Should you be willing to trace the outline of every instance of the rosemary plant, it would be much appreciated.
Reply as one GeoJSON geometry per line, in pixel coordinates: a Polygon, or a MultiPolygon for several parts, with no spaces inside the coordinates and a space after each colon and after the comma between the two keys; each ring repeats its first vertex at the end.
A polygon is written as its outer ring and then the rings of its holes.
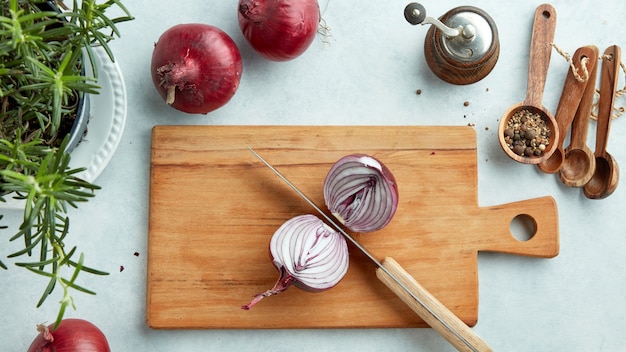
{"type": "MultiPolygon", "coordinates": [[[[108,43],[120,35],[116,24],[133,19],[120,0],[73,0],[70,7],[61,1],[25,0],[4,0],[0,7],[0,202],[7,197],[19,198],[24,204],[22,224],[9,241],[23,241],[23,248],[9,255],[8,258],[25,258],[14,265],[48,278],[49,282],[36,306],[41,305],[57,286],[61,286],[63,293],[56,322],[60,322],[67,307],[75,307],[71,292],[95,293],[75,283],[80,272],[102,275],[106,273],[83,265],[83,254],[76,254],[76,247],[67,249],[63,242],[70,231],[67,210],[91,198],[99,187],[83,180],[76,176],[85,168],[70,168],[70,151],[66,149],[69,136],[77,111],[78,102],[84,94],[98,94],[97,70],[93,48],[100,45],[113,61],[114,56],[108,43]],[[123,15],[113,18],[107,17],[111,9],[123,15]],[[86,74],[85,66],[88,61],[93,68],[90,76],[86,74]]],[[[6,265],[0,260],[0,267],[7,269],[6,265]]]]}

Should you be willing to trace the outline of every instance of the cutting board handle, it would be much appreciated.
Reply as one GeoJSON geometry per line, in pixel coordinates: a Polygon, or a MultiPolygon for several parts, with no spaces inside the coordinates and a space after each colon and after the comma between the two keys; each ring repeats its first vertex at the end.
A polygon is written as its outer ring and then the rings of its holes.
{"type": "Polygon", "coordinates": [[[491,231],[485,231],[484,236],[479,237],[477,247],[479,251],[487,251],[536,257],[549,258],[557,256],[559,252],[558,214],[555,200],[551,196],[542,197],[500,205],[480,208],[481,216],[487,217],[492,227],[491,231]],[[516,238],[511,230],[511,224],[519,216],[521,221],[529,224],[534,228],[529,229],[529,239],[523,240],[516,238]]]}
{"type": "Polygon", "coordinates": [[[459,351],[466,351],[483,352],[492,351],[488,344],[483,340],[467,325],[438,300],[408,273],[402,267],[399,263],[392,258],[388,257],[381,262],[382,266],[386,269],[420,300],[420,303],[415,299],[399,284],[381,268],[378,268],[376,272],[378,279],[382,282],[427,323],[459,351]]]}

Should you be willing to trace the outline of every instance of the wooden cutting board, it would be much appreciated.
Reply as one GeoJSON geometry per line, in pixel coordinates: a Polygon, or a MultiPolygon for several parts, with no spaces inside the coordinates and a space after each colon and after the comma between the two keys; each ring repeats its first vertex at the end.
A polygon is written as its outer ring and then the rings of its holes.
{"type": "Polygon", "coordinates": [[[392,256],[427,289],[471,327],[477,322],[478,306],[477,251],[491,251],[538,257],[555,257],[559,250],[557,207],[551,196],[502,205],[481,207],[477,203],[477,156],[475,131],[470,127],[450,127],[396,126],[391,127],[323,126],[155,126],[152,134],[147,289],[147,324],[153,328],[309,328],[426,327],[425,323],[406,306],[375,277],[375,266],[352,247],[349,272],[335,288],[322,293],[309,293],[293,287],[279,295],[266,298],[249,311],[239,309],[256,294],[271,288],[279,276],[270,260],[268,246],[271,235],[285,221],[294,216],[315,211],[245,148],[250,145],[324,210],[323,181],[330,166],[342,156],[356,152],[370,154],[385,163],[393,172],[399,185],[400,203],[395,217],[385,229],[371,234],[355,234],[355,238],[378,258],[392,256]],[[511,233],[510,224],[515,217],[523,214],[536,224],[534,236],[526,241],[518,241],[511,233]]]}

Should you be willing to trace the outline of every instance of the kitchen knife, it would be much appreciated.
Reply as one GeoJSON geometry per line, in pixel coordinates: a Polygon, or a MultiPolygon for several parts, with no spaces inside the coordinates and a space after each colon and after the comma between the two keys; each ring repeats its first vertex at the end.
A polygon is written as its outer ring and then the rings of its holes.
{"type": "Polygon", "coordinates": [[[382,282],[427,323],[459,351],[471,351],[475,352],[492,351],[488,344],[483,340],[468,326],[419,283],[391,257],[387,257],[379,261],[333,220],[327,215],[309,198],[275,168],[250,147],[247,147],[254,155],[311,206],[330,224],[378,267],[376,271],[377,278],[382,282]]]}

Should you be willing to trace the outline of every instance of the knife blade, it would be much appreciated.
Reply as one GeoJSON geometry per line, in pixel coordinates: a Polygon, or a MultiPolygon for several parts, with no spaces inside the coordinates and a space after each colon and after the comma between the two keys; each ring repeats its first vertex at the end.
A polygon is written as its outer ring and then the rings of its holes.
{"type": "Polygon", "coordinates": [[[336,230],[344,236],[346,240],[353,245],[377,266],[376,273],[378,279],[382,282],[427,323],[459,351],[471,351],[475,352],[492,351],[488,344],[483,340],[468,326],[413,278],[405,269],[391,257],[387,257],[380,261],[373,256],[366,248],[359,243],[330,217],[325,213],[307,196],[251,147],[247,146],[248,150],[305,201],[336,230]]]}

